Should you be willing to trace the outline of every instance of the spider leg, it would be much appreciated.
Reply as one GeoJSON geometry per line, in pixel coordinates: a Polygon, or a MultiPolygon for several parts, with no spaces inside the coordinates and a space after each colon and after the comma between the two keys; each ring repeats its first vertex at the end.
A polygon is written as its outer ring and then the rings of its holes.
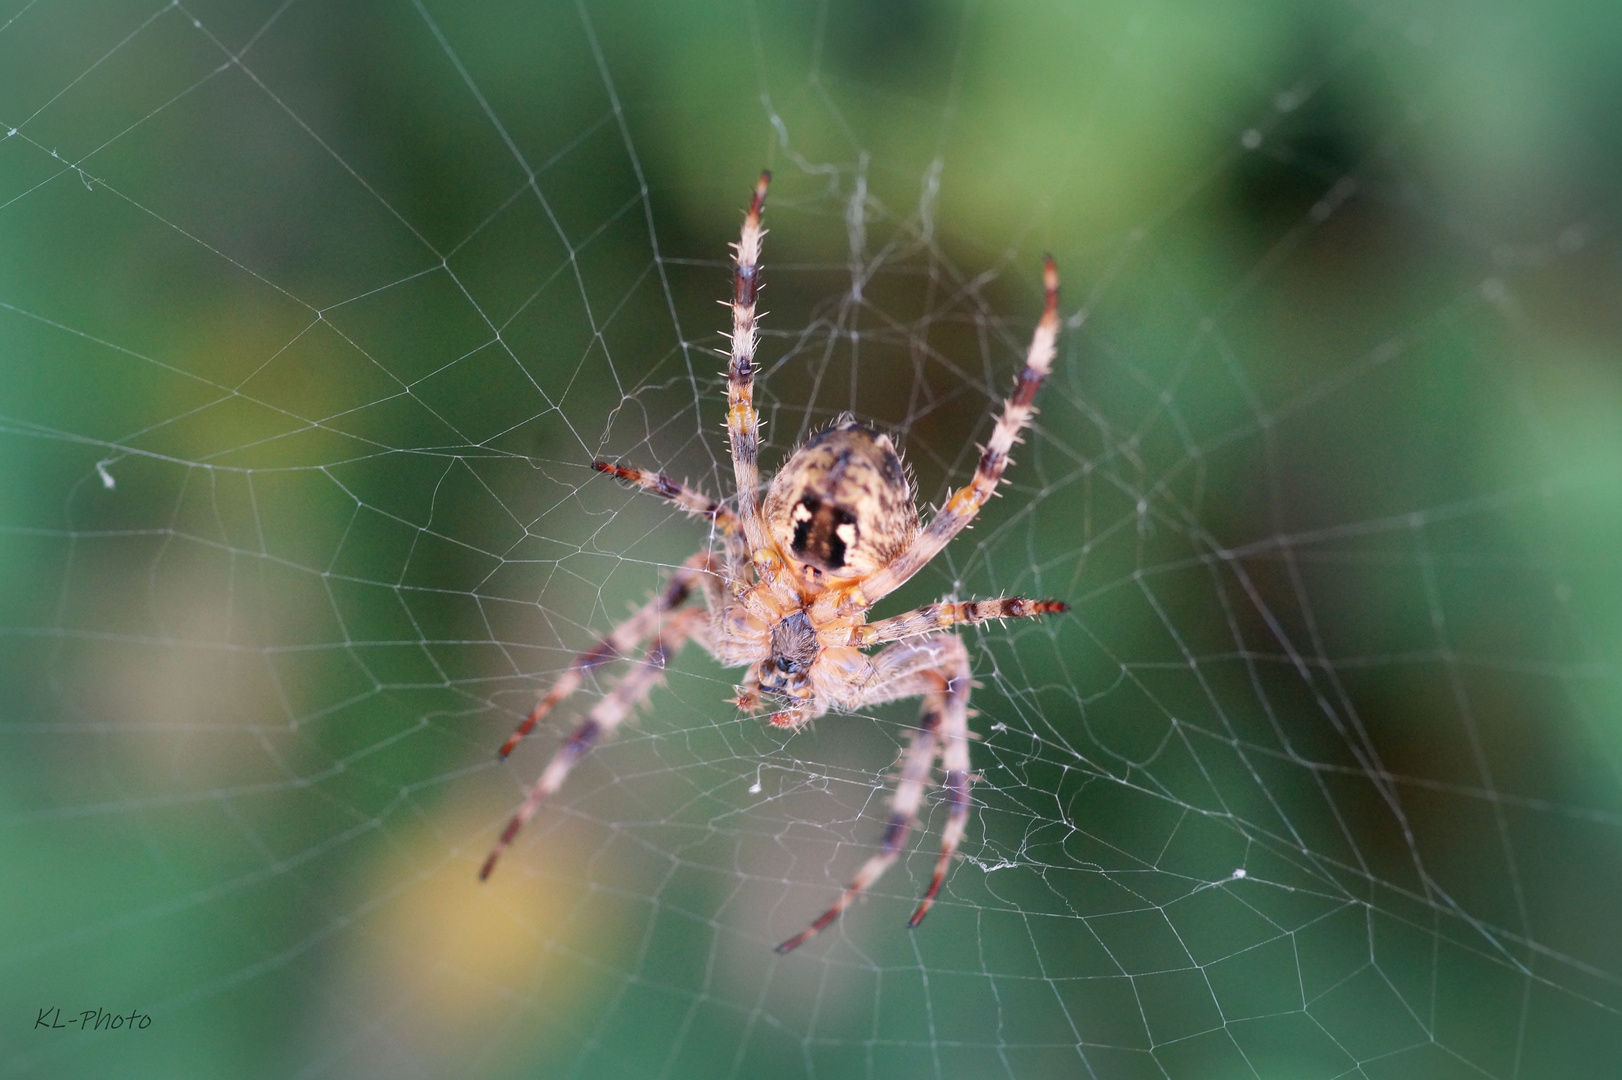
{"type": "Polygon", "coordinates": [[[896,859],[915,819],[937,748],[937,736],[941,723],[943,693],[938,687],[926,693],[925,704],[905,757],[902,774],[892,798],[892,812],[878,852],[866,861],[834,904],[801,932],[776,946],[776,951],[781,954],[792,951],[834,922],[852,902],[886,871],[896,859]]]}
{"type": "Polygon", "coordinates": [[[1003,597],[991,600],[959,602],[939,602],[869,624],[858,625],[851,629],[849,645],[861,647],[910,638],[942,630],[953,625],[966,625],[1011,618],[1026,618],[1068,611],[1068,605],[1059,600],[1033,600],[1017,597],[1003,597]]]}
{"type": "Polygon", "coordinates": [[[998,487],[1018,434],[1030,423],[1036,393],[1050,370],[1055,357],[1058,329],[1058,273],[1050,256],[1044,262],[1045,309],[1030,343],[1026,364],[1018,377],[969,484],[955,492],[901,555],[861,583],[861,590],[868,603],[873,603],[905,583],[936,556],[952,538],[967,527],[998,487]]]}
{"type": "Polygon", "coordinates": [[[731,355],[728,370],[728,404],[727,425],[738,499],[738,513],[748,551],[752,554],[769,553],[764,524],[759,513],[759,418],[753,406],[754,357],[757,343],[755,306],[760,286],[759,263],[764,232],[761,226],[761,217],[771,173],[763,171],[757,182],[738,242],[734,247],[736,270],[732,313],[731,355]]]}
{"type": "Polygon", "coordinates": [[[943,781],[948,807],[947,820],[942,832],[941,847],[930,884],[908,924],[908,928],[916,928],[927,914],[935,900],[966,828],[969,810],[969,792],[971,784],[967,701],[972,682],[966,652],[959,659],[956,671],[947,677],[941,730],[943,781]]]}
{"type": "Polygon", "coordinates": [[[778,953],[790,952],[826,928],[895,862],[916,818],[938,747],[944,753],[949,811],[934,879],[908,926],[917,926],[932,904],[967,823],[969,785],[967,728],[970,674],[967,650],[955,636],[943,634],[925,641],[897,646],[875,661],[876,670],[892,669],[893,677],[876,682],[869,704],[922,693],[924,699],[918,725],[908,749],[892,800],[892,812],[879,850],[865,862],[836,902],[803,931],[775,947],[778,953]]]}
{"type": "Polygon", "coordinates": [[[708,612],[698,608],[690,608],[677,613],[659,629],[642,662],[628,673],[611,693],[599,700],[551,759],[494,845],[480,871],[480,880],[487,880],[501,856],[544,800],[558,790],[574,766],[597,742],[612,737],[619,725],[648,694],[661,676],[668,661],[690,637],[703,635],[708,612]]]}
{"type": "Polygon", "coordinates": [[[702,589],[712,610],[720,610],[719,589],[714,577],[713,556],[708,552],[697,552],[673,573],[664,590],[575,659],[534,709],[517,727],[498,752],[498,758],[505,759],[549,712],[578,688],[585,674],[618,657],[624,656],[650,635],[661,618],[687,600],[695,583],[702,589]]]}
{"type": "Polygon", "coordinates": [[[720,502],[711,499],[700,491],[675,481],[665,474],[594,460],[593,469],[611,475],[677,505],[690,514],[712,520],[726,542],[730,559],[743,539],[738,517],[720,502]]]}

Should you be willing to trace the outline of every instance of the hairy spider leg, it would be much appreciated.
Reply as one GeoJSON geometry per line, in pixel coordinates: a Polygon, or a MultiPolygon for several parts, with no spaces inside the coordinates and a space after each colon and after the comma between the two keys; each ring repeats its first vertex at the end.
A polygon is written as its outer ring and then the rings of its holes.
{"type": "Polygon", "coordinates": [[[703,590],[713,610],[720,608],[718,586],[714,575],[713,556],[707,552],[700,552],[688,558],[671,576],[663,590],[587,650],[579,654],[535,708],[517,727],[498,752],[498,759],[505,759],[513,750],[555,706],[576,691],[586,673],[614,659],[625,656],[652,633],[661,617],[687,600],[695,583],[703,590]]]}
{"type": "Polygon", "coordinates": [[[939,631],[955,625],[970,625],[988,621],[1015,618],[1028,618],[1068,611],[1068,604],[1057,600],[1033,600],[1017,597],[1003,597],[985,601],[939,602],[869,624],[851,627],[849,645],[860,647],[905,639],[939,631]]]}
{"type": "Polygon", "coordinates": [[[661,472],[653,472],[594,460],[593,468],[673,503],[690,514],[713,521],[726,544],[730,564],[736,566],[741,560],[741,544],[743,539],[738,518],[730,509],[696,489],[678,482],[661,472]]]}
{"type": "Polygon", "coordinates": [[[727,427],[737,489],[738,511],[748,552],[757,557],[772,551],[759,510],[759,419],[752,402],[756,344],[756,301],[761,286],[759,262],[765,233],[760,224],[771,173],[763,171],[757,181],[737,245],[732,245],[736,262],[730,361],[728,369],[728,404],[727,427]]]}
{"type": "Polygon", "coordinates": [[[950,540],[967,527],[996,490],[1009,461],[1009,454],[1021,431],[1030,423],[1035,395],[1054,363],[1059,326],[1058,305],[1059,278],[1052,256],[1044,258],[1045,309],[1032,338],[1025,367],[1018,376],[969,484],[955,492],[901,556],[860,583],[861,592],[868,603],[873,603],[902,585],[938,555],[950,540]]]}
{"type": "Polygon", "coordinates": [[[892,812],[878,851],[865,862],[835,903],[804,930],[775,947],[780,954],[794,950],[834,922],[852,902],[884,874],[896,860],[916,818],[938,747],[944,752],[949,811],[934,880],[908,925],[916,927],[930,908],[965,828],[969,804],[968,697],[971,681],[968,653],[961,641],[953,635],[943,634],[925,640],[894,645],[875,658],[876,677],[868,704],[922,695],[921,713],[892,796],[892,812]]]}
{"type": "Polygon", "coordinates": [[[722,504],[690,486],[675,481],[665,474],[595,460],[592,466],[596,471],[608,474],[678,505],[690,514],[714,521],[723,535],[729,536],[739,531],[738,518],[722,504]]]}
{"type": "Polygon", "coordinates": [[[906,753],[902,773],[892,797],[892,812],[879,850],[866,861],[834,904],[801,932],[776,946],[776,952],[783,954],[792,951],[834,922],[857,896],[861,894],[889,868],[897,858],[914,821],[935,755],[944,702],[939,680],[932,680],[937,684],[923,689],[925,699],[918,724],[906,753]]]}
{"type": "Polygon", "coordinates": [[[628,672],[612,692],[598,701],[549,762],[500,836],[480,870],[480,880],[487,880],[501,856],[544,800],[558,790],[576,763],[598,742],[611,738],[620,724],[646,697],[662,675],[668,661],[690,637],[698,636],[707,630],[708,611],[698,608],[690,608],[677,613],[661,626],[641,663],[628,672]]]}
{"type": "Polygon", "coordinates": [[[918,926],[932,907],[965,831],[969,812],[969,792],[971,783],[967,701],[971,684],[970,667],[965,649],[955,672],[948,677],[944,697],[944,718],[941,731],[943,783],[948,809],[947,821],[942,831],[940,850],[930,884],[907,925],[910,929],[918,926]]]}

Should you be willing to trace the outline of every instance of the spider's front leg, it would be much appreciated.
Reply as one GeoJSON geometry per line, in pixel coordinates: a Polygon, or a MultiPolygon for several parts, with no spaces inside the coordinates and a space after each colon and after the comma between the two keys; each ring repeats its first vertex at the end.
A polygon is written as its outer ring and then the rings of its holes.
{"type": "Polygon", "coordinates": [[[747,560],[743,549],[744,539],[742,529],[737,516],[720,502],[689,486],[678,482],[661,472],[654,472],[595,460],[591,465],[596,471],[610,475],[674,504],[690,514],[713,522],[724,543],[730,576],[737,578],[747,560]]]}
{"type": "Polygon", "coordinates": [[[863,706],[922,694],[924,699],[918,724],[908,748],[892,800],[892,812],[878,851],[865,862],[836,902],[803,931],[775,947],[778,953],[789,953],[833,923],[854,900],[883,875],[897,859],[921,805],[937,750],[941,753],[948,804],[948,817],[932,882],[907,925],[915,928],[931,908],[966,827],[969,805],[968,697],[971,679],[967,650],[955,635],[943,634],[893,645],[873,659],[875,676],[861,702],[863,706]]]}
{"type": "Polygon", "coordinates": [[[754,360],[757,343],[756,304],[761,285],[760,264],[763,237],[762,216],[771,173],[762,172],[754,189],[738,242],[734,247],[735,267],[731,353],[727,372],[728,384],[727,428],[737,490],[737,511],[749,555],[758,556],[770,551],[759,511],[759,418],[753,406],[754,360]]]}

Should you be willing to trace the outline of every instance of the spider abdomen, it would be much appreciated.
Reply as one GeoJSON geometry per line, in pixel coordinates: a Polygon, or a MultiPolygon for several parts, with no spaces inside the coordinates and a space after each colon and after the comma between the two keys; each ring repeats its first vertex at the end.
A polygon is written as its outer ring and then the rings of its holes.
{"type": "Polygon", "coordinates": [[[769,529],[783,554],[796,563],[803,577],[859,578],[892,561],[911,544],[918,531],[919,521],[903,461],[889,436],[846,415],[808,440],[787,461],[773,479],[763,506],[769,529]]]}

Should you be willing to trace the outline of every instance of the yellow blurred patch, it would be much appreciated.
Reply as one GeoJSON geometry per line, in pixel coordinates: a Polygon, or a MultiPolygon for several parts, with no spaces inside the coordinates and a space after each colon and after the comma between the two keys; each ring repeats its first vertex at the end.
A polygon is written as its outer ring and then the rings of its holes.
{"type": "Polygon", "coordinates": [[[494,837],[495,818],[460,807],[443,806],[397,829],[391,821],[385,854],[355,878],[348,893],[362,901],[351,913],[352,925],[310,1034],[338,1075],[355,1076],[450,1075],[499,1046],[518,1061],[533,1062],[577,1043],[614,975],[601,962],[600,947],[627,940],[587,880],[569,875],[590,856],[560,830],[546,837],[546,859],[512,859],[486,883],[476,877],[486,842],[494,837]]]}

